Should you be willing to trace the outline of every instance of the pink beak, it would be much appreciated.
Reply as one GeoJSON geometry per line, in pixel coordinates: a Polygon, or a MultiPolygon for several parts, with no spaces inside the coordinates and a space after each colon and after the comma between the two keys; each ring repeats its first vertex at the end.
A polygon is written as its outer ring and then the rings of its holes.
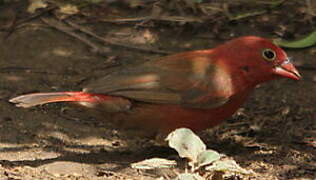
{"type": "Polygon", "coordinates": [[[275,67],[274,70],[275,74],[279,75],[280,76],[296,80],[300,80],[301,78],[301,76],[293,64],[288,61],[285,62],[280,65],[275,67]]]}

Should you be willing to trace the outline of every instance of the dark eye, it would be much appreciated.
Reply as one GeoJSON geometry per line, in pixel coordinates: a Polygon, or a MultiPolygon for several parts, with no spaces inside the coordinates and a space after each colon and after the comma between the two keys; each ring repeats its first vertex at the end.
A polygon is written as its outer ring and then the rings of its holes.
{"type": "Polygon", "coordinates": [[[272,61],[276,58],[276,54],[275,51],[274,51],[271,49],[265,49],[262,51],[262,55],[264,59],[268,61],[272,61]]]}

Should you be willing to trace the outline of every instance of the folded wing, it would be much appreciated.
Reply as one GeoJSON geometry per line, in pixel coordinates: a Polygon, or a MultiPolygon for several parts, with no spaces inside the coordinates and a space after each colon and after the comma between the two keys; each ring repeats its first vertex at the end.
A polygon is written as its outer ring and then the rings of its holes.
{"type": "Polygon", "coordinates": [[[227,76],[211,59],[211,50],[206,51],[193,51],[170,56],[148,62],[138,66],[121,70],[108,75],[94,82],[94,83],[87,87],[87,91],[94,93],[125,97],[136,101],[140,101],[150,103],[175,104],[190,108],[214,108],[225,104],[229,99],[232,94],[230,93],[225,93],[225,86],[232,86],[224,81],[221,83],[215,80],[217,76],[227,76]]]}

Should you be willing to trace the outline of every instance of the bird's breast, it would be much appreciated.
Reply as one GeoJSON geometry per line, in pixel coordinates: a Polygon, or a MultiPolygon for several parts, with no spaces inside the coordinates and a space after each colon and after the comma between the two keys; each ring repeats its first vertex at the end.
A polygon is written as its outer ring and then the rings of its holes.
{"type": "Polygon", "coordinates": [[[244,92],[234,96],[225,104],[219,107],[215,108],[207,109],[203,109],[185,108],[178,105],[159,104],[155,104],[139,103],[133,104],[133,107],[128,112],[112,113],[109,117],[108,113],[107,116],[117,126],[115,127],[131,130],[133,129],[139,133],[139,131],[144,131],[146,135],[146,133],[161,133],[165,134],[170,132],[177,128],[184,127],[190,128],[195,131],[198,131],[213,127],[219,124],[226,119],[232,116],[237,110],[245,101],[249,93],[250,92],[244,92]]]}

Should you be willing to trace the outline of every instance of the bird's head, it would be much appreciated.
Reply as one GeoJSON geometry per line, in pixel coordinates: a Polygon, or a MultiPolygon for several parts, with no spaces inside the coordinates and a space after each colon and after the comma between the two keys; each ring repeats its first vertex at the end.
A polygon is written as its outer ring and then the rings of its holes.
{"type": "Polygon", "coordinates": [[[280,77],[291,78],[289,79],[299,80],[301,77],[299,73],[290,60],[285,51],[268,40],[263,38],[252,36],[246,36],[231,41],[219,47],[219,51],[223,54],[224,53],[225,58],[228,63],[234,64],[234,67],[238,67],[238,71],[242,73],[249,80],[256,84],[280,77]],[[235,58],[228,57],[233,55],[235,58]]]}

